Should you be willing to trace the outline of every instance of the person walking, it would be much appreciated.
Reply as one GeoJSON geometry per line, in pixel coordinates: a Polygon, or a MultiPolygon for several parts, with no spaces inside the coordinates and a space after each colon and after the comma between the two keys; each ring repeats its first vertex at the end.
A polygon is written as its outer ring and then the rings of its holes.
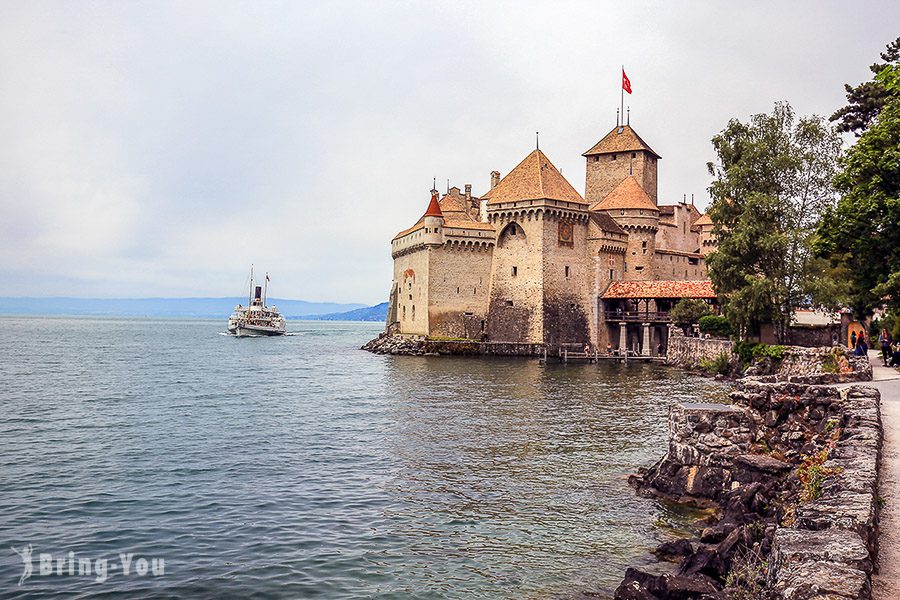
{"type": "Polygon", "coordinates": [[[855,330],[851,334],[850,339],[851,347],[855,349],[857,345],[857,335],[855,330]]]}
{"type": "Polygon", "coordinates": [[[892,357],[892,339],[890,334],[886,328],[882,328],[879,340],[884,366],[889,366],[889,362],[892,357]]]}
{"type": "Polygon", "coordinates": [[[856,344],[853,353],[857,356],[867,356],[867,350],[868,350],[864,341],[864,335],[859,335],[856,340],[856,344]]]}

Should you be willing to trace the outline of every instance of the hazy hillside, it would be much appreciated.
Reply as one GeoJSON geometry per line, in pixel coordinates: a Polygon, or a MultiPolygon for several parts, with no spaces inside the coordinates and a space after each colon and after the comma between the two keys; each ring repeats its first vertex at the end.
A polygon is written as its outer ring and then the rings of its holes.
{"type": "MultiPolygon", "coordinates": [[[[226,318],[238,303],[247,305],[247,297],[205,298],[155,298],[109,299],[69,298],[62,297],[40,298],[22,298],[0,297],[0,314],[13,315],[86,315],[105,316],[226,318]]],[[[286,318],[306,317],[365,308],[364,304],[348,304],[269,298],[267,303],[276,305],[286,318]]]]}
{"type": "Polygon", "coordinates": [[[365,321],[385,321],[387,316],[388,303],[386,302],[373,306],[355,309],[350,311],[312,316],[308,317],[309,319],[318,320],[365,321]]]}

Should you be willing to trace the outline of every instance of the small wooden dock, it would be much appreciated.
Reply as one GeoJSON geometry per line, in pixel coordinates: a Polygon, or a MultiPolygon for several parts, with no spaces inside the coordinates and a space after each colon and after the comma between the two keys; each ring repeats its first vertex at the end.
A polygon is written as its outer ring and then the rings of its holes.
{"type": "MultiPolygon", "coordinates": [[[[625,363],[632,362],[648,363],[653,362],[665,362],[666,356],[648,356],[637,354],[633,352],[628,352],[624,354],[600,352],[575,352],[564,349],[560,349],[558,356],[558,360],[563,363],[574,362],[591,363],[610,362],[621,362],[625,363]]],[[[546,362],[548,358],[546,350],[542,362],[546,362]]]]}

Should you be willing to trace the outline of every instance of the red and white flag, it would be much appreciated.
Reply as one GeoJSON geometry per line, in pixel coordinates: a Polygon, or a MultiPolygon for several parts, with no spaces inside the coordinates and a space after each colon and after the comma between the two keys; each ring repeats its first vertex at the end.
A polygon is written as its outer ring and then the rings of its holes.
{"type": "Polygon", "coordinates": [[[626,92],[630,94],[632,93],[632,90],[629,78],[627,76],[623,67],[622,72],[622,89],[626,92]]]}

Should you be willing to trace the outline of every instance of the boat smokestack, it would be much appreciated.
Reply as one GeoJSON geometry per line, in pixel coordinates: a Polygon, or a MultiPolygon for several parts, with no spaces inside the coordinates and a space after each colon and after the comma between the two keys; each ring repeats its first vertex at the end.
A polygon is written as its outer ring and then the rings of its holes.
{"type": "Polygon", "coordinates": [[[255,289],[255,293],[254,297],[257,301],[261,300],[262,294],[262,286],[256,286],[255,289]]]}

